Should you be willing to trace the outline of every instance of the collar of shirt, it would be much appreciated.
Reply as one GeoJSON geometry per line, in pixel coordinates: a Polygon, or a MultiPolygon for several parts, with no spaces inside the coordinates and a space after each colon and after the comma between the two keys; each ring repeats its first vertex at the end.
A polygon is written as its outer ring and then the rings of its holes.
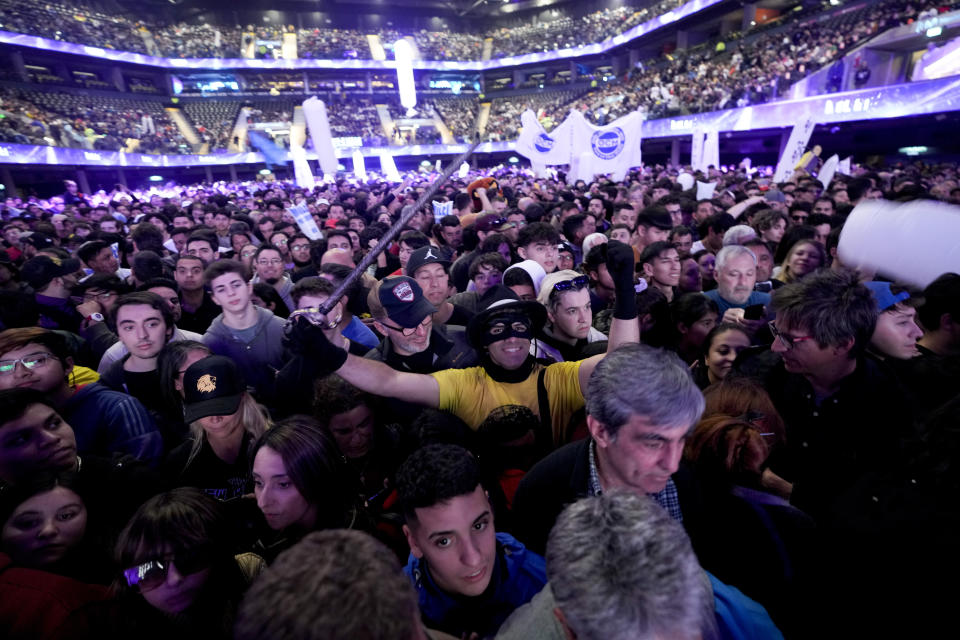
{"type": "MultiPolygon", "coordinates": [[[[682,522],[683,518],[677,488],[672,478],[667,481],[665,488],[659,492],[647,495],[658,503],[677,521],[682,522]]],[[[588,495],[592,497],[602,495],[603,491],[596,462],[596,443],[592,439],[588,446],[589,473],[588,480],[588,495]]]]}

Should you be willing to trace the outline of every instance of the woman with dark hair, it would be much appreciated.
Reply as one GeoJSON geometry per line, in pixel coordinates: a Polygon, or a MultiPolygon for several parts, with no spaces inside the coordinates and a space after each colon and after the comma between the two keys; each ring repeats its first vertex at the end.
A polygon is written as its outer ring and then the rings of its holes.
{"type": "Polygon", "coordinates": [[[311,531],[333,528],[355,528],[360,516],[346,487],[345,471],[335,443],[315,421],[306,416],[295,416],[282,421],[261,435],[252,448],[252,477],[257,504],[271,532],[261,538],[256,548],[257,553],[270,562],[282,551],[294,544],[311,531]]]}
{"type": "Polygon", "coordinates": [[[774,255],[774,264],[779,265],[783,262],[786,257],[789,250],[800,240],[811,240],[816,236],[816,231],[812,226],[803,224],[789,226],[786,230],[776,248],[774,255]]]}
{"type": "Polygon", "coordinates": [[[235,612],[243,593],[257,569],[256,558],[235,558],[228,520],[218,502],[195,488],[181,487],[151,498],[141,506],[121,533],[116,544],[115,560],[122,573],[114,585],[114,607],[94,629],[100,637],[170,638],[177,637],[231,638],[235,612]]]}
{"type": "Polygon", "coordinates": [[[191,365],[200,360],[211,355],[210,349],[203,343],[193,340],[169,342],[158,355],[158,368],[162,384],[161,392],[171,414],[183,415],[183,400],[184,396],[183,381],[185,372],[191,365]]]}
{"type": "Polygon", "coordinates": [[[700,356],[705,338],[717,323],[719,316],[718,308],[715,302],[701,293],[688,293],[682,295],[671,303],[670,308],[675,332],[675,350],[682,359],[690,365],[700,356]]]}
{"type": "Polygon", "coordinates": [[[697,554],[702,566],[723,581],[736,587],[765,606],[780,628],[789,636],[789,630],[797,628],[799,614],[807,602],[808,585],[804,572],[814,564],[815,530],[812,518],[764,488],[762,477],[775,437],[761,417],[748,415],[739,417],[721,414],[714,414],[702,419],[686,442],[685,457],[692,464],[704,495],[704,530],[711,533],[698,539],[697,554]]]}
{"type": "Polygon", "coordinates": [[[87,583],[110,584],[109,560],[103,539],[99,540],[87,525],[88,513],[85,502],[80,494],[75,472],[57,474],[43,473],[36,476],[29,483],[5,490],[0,496],[0,551],[10,556],[13,566],[36,569],[69,577],[87,583]]]}
{"type": "Polygon", "coordinates": [[[208,356],[187,367],[183,375],[184,419],[190,426],[192,437],[171,452],[165,461],[163,470],[171,486],[186,485],[200,488],[210,495],[225,500],[240,497],[251,492],[249,473],[252,443],[269,428],[271,423],[265,412],[248,393],[242,376],[234,361],[222,356],[208,356]]]}
{"type": "Polygon", "coordinates": [[[696,382],[701,389],[705,389],[710,385],[724,379],[729,372],[739,352],[751,345],[751,338],[742,326],[734,323],[721,323],[713,328],[707,335],[703,342],[700,358],[691,367],[696,382]]]}
{"type": "Polygon", "coordinates": [[[691,257],[695,260],[700,270],[701,286],[701,290],[705,292],[717,288],[717,283],[715,277],[715,271],[716,257],[711,251],[704,250],[693,253],[691,257]]]}
{"type": "Polygon", "coordinates": [[[395,429],[383,424],[379,417],[380,403],[376,397],[361,391],[335,374],[318,380],[315,386],[314,403],[314,414],[320,426],[332,437],[347,468],[356,479],[363,501],[369,505],[373,503],[382,504],[387,495],[394,473],[402,460],[398,452],[400,437],[395,429]]]}

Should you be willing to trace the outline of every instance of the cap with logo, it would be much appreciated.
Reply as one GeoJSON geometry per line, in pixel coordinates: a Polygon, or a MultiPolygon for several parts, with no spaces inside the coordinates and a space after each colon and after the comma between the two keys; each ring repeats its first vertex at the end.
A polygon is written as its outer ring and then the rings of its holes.
{"type": "Polygon", "coordinates": [[[505,218],[498,214],[490,213],[477,218],[474,224],[477,231],[482,231],[486,232],[493,231],[500,231],[515,227],[515,224],[506,220],[505,218]]]}
{"type": "Polygon", "coordinates": [[[445,267],[450,267],[451,261],[444,259],[437,248],[431,245],[427,245],[416,250],[411,254],[405,268],[405,275],[415,277],[417,269],[427,264],[436,263],[443,265],[445,267]]]}
{"type": "Polygon", "coordinates": [[[403,328],[415,328],[423,321],[426,316],[435,313],[436,309],[424,296],[421,288],[415,280],[407,276],[395,276],[386,278],[373,287],[368,297],[368,303],[375,318],[380,308],[391,321],[403,328]]]}
{"type": "Polygon", "coordinates": [[[54,278],[75,273],[80,269],[80,261],[74,258],[63,259],[44,255],[38,255],[26,261],[21,268],[21,279],[36,290],[42,289],[48,285],[54,278]]]}
{"type": "Polygon", "coordinates": [[[183,381],[185,420],[188,424],[209,416],[224,416],[234,414],[239,408],[243,394],[246,390],[244,379],[236,364],[230,359],[222,356],[212,355],[197,361],[186,370],[183,381]]]}

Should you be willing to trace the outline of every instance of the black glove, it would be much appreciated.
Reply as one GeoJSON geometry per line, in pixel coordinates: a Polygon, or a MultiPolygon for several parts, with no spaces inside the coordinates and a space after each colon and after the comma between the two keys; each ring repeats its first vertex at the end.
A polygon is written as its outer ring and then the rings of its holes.
{"type": "Polygon", "coordinates": [[[637,311],[635,285],[635,264],[633,250],[631,246],[615,240],[610,240],[607,244],[607,268],[615,287],[616,296],[613,317],[617,319],[630,320],[637,318],[637,311]]]}
{"type": "Polygon", "coordinates": [[[332,373],[342,367],[348,357],[348,351],[331,343],[327,338],[320,326],[312,323],[304,316],[294,316],[285,326],[284,345],[291,353],[303,356],[308,356],[320,364],[320,368],[332,373]]]}

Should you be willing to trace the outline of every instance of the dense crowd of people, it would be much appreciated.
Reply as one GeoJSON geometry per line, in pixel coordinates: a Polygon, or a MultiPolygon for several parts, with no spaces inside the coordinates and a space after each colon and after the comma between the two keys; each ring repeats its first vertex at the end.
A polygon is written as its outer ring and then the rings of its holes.
{"type": "Polygon", "coordinates": [[[646,61],[623,79],[588,95],[579,107],[600,125],[638,109],[650,119],[761,104],[787,97],[790,86],[811,74],[832,64],[852,49],[881,32],[914,21],[923,12],[946,12],[955,3],[932,1],[917,3],[901,0],[884,0],[852,11],[839,13],[826,19],[807,14],[775,29],[765,30],[753,35],[749,30],[736,39],[727,38],[690,52],[678,51],[669,56],[646,61]]]}
{"type": "Polygon", "coordinates": [[[141,153],[173,154],[189,152],[189,146],[177,128],[166,115],[158,102],[146,102],[131,98],[111,98],[11,88],[1,88],[0,93],[0,112],[4,117],[0,121],[0,141],[14,143],[115,151],[135,150],[141,153]]]}
{"type": "MultiPolygon", "coordinates": [[[[0,4],[0,21],[3,30],[41,36],[50,39],[166,57],[183,58],[240,58],[244,34],[251,33],[260,41],[281,42],[283,32],[289,29],[297,33],[298,55],[302,58],[342,59],[347,58],[370,59],[373,55],[364,31],[332,27],[302,28],[265,26],[219,26],[208,24],[153,24],[142,16],[126,16],[97,11],[85,5],[62,0],[55,4],[27,5],[10,0],[3,0],[0,4]]],[[[603,9],[580,17],[558,9],[546,20],[470,33],[445,31],[385,29],[373,32],[389,50],[398,38],[412,37],[422,58],[433,60],[479,60],[483,56],[485,40],[492,39],[494,58],[580,46],[604,40],[682,5],[681,0],[661,0],[647,7],[625,6],[603,9]]]]}
{"type": "Polygon", "coordinates": [[[949,261],[906,242],[888,269],[857,268],[838,252],[841,233],[862,204],[878,201],[960,203],[958,166],[914,164],[840,173],[826,185],[802,169],[781,184],[745,170],[694,175],[680,166],[635,168],[622,182],[537,178],[518,168],[477,171],[443,184],[422,210],[414,205],[437,175],[409,172],[401,183],[343,178],[307,190],[289,182],[235,182],[86,194],[70,180],[55,198],[12,197],[0,204],[0,631],[6,637],[136,637],[617,638],[768,638],[923,633],[949,617],[950,591],[934,578],[956,568],[956,423],[960,399],[960,276],[950,270],[926,283],[898,281],[898,263],[949,261]],[[395,224],[403,230],[357,274],[356,267],[395,224]],[[715,183],[713,196],[698,200],[694,178],[715,183]]]}

